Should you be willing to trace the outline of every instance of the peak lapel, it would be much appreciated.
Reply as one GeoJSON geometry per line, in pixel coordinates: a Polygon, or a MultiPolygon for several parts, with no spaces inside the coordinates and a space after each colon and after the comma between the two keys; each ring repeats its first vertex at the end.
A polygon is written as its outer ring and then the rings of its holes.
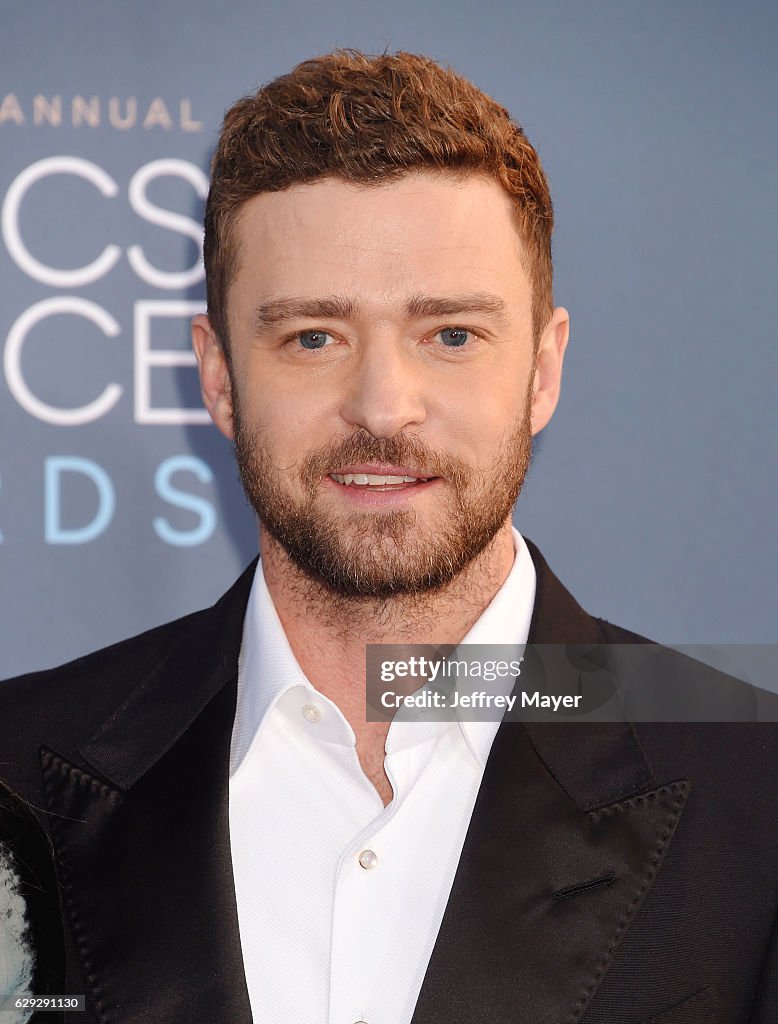
{"type": "Polygon", "coordinates": [[[522,727],[502,728],[493,747],[445,915],[413,1019],[413,1024],[434,1024],[442,1020],[466,1020],[471,1024],[505,1024],[518,1020],[541,1024],[570,1024],[579,1021],[605,975],[613,955],[656,876],[686,799],[686,783],[681,781],[589,811],[582,811],[543,765],[522,727]]]}
{"type": "Polygon", "coordinates": [[[95,1018],[102,1024],[179,1024],[196,1019],[250,1024],[251,1017],[243,969],[229,845],[229,751],[235,707],[237,662],[243,617],[251,579],[251,569],[214,608],[197,619],[195,627],[159,665],[141,680],[124,703],[78,748],[85,762],[76,766],[48,749],[41,756],[49,818],[70,926],[95,1018]]]}
{"type": "MultiPolygon", "coordinates": [[[[655,780],[629,723],[504,723],[499,729],[489,757],[448,904],[415,1011],[412,1024],[433,1024],[444,1019],[468,1020],[469,1024],[501,1024],[521,1020],[539,1024],[574,1024],[581,1019],[661,865],[687,798],[687,780],[655,780]]],[[[597,623],[581,608],[551,572],[537,549],[528,542],[539,580],[529,642],[582,645],[603,643],[597,623]]]]}

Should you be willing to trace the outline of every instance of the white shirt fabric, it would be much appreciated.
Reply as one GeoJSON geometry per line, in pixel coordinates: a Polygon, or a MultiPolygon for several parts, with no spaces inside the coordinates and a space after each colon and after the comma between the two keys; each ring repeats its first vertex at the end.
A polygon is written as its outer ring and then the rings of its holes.
{"type": "MultiPolygon", "coordinates": [[[[294,657],[258,564],[244,622],[230,768],[230,839],[244,964],[254,1024],[409,1024],[444,913],[484,769],[499,721],[393,721],[386,739],[385,769],[395,795],[386,807],[358,764],[353,731],[337,706],[311,685],[294,657]]],[[[515,561],[506,581],[461,643],[525,645],[534,603],[536,582],[534,566],[523,538],[514,528],[515,561]]],[[[511,692],[512,678],[492,684],[492,692],[511,692]]]]}

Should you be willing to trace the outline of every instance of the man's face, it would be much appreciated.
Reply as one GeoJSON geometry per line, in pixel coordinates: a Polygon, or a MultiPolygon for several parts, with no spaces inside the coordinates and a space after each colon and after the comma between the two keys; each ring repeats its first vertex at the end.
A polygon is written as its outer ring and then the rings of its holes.
{"type": "Polygon", "coordinates": [[[332,178],[255,197],[241,208],[236,225],[238,268],[229,293],[230,376],[217,346],[195,331],[206,402],[222,431],[234,438],[243,485],[267,532],[305,572],[343,595],[383,597],[425,591],[447,583],[484,550],[500,531],[509,531],[510,514],[530,462],[531,437],[550,416],[533,407],[533,348],[530,286],[509,198],[495,182],[474,175],[463,179],[417,172],[395,182],[365,189],[332,178]]]}

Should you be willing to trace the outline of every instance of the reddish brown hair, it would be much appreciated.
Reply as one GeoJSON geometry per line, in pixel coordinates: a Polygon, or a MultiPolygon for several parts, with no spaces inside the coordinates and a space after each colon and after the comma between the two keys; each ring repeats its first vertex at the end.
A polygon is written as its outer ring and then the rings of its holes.
{"type": "Polygon", "coordinates": [[[553,212],[546,178],[535,150],[508,111],[461,76],[426,57],[403,52],[372,57],[354,50],[342,50],[306,61],[234,104],[227,112],[212,164],[211,185],[206,207],[204,253],[209,317],[223,344],[228,344],[226,296],[238,262],[232,231],[239,207],[255,195],[328,176],[366,185],[381,183],[421,169],[489,175],[498,181],[514,201],[519,233],[525,248],[532,289],[532,320],[536,342],[553,309],[551,243],[553,212]]]}

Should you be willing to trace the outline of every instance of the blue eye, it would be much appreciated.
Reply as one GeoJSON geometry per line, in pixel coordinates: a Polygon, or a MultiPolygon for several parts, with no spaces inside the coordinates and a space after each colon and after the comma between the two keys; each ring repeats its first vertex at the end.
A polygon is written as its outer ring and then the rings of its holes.
{"type": "Polygon", "coordinates": [[[439,331],[443,344],[448,347],[460,347],[466,343],[470,334],[468,330],[461,328],[444,328],[439,331]]]}
{"type": "Polygon", "coordinates": [[[308,350],[314,350],[323,348],[326,344],[326,340],[329,336],[326,332],[318,330],[306,330],[299,332],[298,336],[301,346],[308,350]]]}

